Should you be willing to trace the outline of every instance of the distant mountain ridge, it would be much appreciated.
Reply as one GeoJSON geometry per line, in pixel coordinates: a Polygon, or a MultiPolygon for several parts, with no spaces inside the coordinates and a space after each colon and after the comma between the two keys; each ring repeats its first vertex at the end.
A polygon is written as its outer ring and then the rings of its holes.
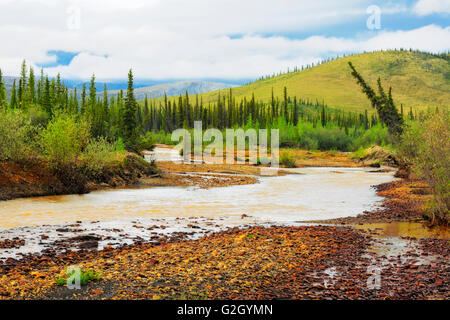
{"type": "MultiPolygon", "coordinates": [[[[196,80],[190,81],[181,81],[172,83],[156,85],[147,87],[135,88],[134,91],[136,100],[144,100],[146,95],[149,98],[158,98],[163,97],[165,93],[169,96],[175,96],[183,94],[187,91],[189,95],[201,94],[203,93],[236,87],[236,85],[229,84],[225,83],[206,81],[196,80]]],[[[118,94],[120,90],[107,91],[109,96],[118,94]]]]}
{"type": "MultiPolygon", "coordinates": [[[[236,87],[237,85],[219,82],[198,80],[189,80],[185,81],[180,81],[171,83],[154,85],[152,86],[134,88],[136,100],[144,100],[146,95],[149,98],[158,98],[163,97],[165,92],[169,96],[175,96],[183,94],[187,91],[189,95],[201,94],[203,93],[236,87]]],[[[16,81],[16,88],[18,85],[19,77],[3,76],[2,78],[4,82],[8,97],[10,97],[14,80],[16,81]]],[[[114,96],[119,94],[120,90],[108,90],[108,97],[114,96]]],[[[97,96],[103,96],[103,88],[100,89],[98,84],[97,87],[97,96]]],[[[79,84],[76,84],[78,98],[81,98],[81,89],[79,84]]],[[[69,88],[72,88],[71,82],[67,83],[63,80],[69,88]]],[[[127,91],[124,88],[124,93],[127,91]]]]}
{"type": "Polygon", "coordinates": [[[9,92],[9,90],[11,90],[14,80],[16,80],[16,85],[18,85],[19,77],[6,76],[2,76],[2,79],[5,85],[6,90],[9,92]]]}

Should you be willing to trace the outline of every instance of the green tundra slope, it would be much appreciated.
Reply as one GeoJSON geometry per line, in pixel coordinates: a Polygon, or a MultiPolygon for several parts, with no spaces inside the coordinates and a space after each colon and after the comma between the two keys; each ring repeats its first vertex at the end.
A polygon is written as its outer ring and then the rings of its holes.
{"type": "MultiPolygon", "coordinates": [[[[253,83],[239,87],[233,88],[233,95],[238,98],[249,97],[254,93],[257,100],[269,101],[273,87],[275,96],[282,98],[283,89],[286,85],[289,96],[296,96],[305,99],[324,101],[328,106],[357,111],[371,110],[371,106],[350,74],[348,62],[351,61],[367,82],[375,88],[377,78],[381,77],[385,87],[392,86],[394,98],[399,107],[403,104],[406,112],[411,107],[415,110],[421,110],[431,107],[449,105],[450,97],[450,65],[449,54],[444,58],[420,52],[398,51],[385,51],[359,54],[340,58],[305,70],[282,75],[270,79],[257,81],[253,83]]],[[[203,102],[216,101],[219,91],[202,94],[203,102]]],[[[226,93],[222,89],[222,94],[226,93]]]]}

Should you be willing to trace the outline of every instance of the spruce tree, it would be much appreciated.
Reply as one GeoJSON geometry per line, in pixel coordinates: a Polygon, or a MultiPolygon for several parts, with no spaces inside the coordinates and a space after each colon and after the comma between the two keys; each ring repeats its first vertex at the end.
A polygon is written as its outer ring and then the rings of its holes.
{"type": "Polygon", "coordinates": [[[26,66],[26,62],[27,61],[23,60],[21,70],[21,75],[19,80],[18,99],[18,103],[20,108],[24,108],[26,103],[27,94],[27,77],[26,66]]]}
{"type": "Polygon", "coordinates": [[[0,110],[5,109],[6,109],[6,104],[7,106],[6,99],[6,91],[5,86],[3,81],[1,69],[0,70],[0,110]]]}
{"type": "Polygon", "coordinates": [[[298,122],[298,110],[297,101],[297,97],[294,97],[294,104],[293,113],[292,122],[294,126],[297,126],[298,122]]]}
{"type": "Polygon", "coordinates": [[[133,79],[132,69],[129,70],[128,77],[128,84],[123,113],[123,130],[122,134],[124,139],[124,142],[128,150],[136,150],[137,146],[136,144],[137,140],[136,125],[136,120],[137,104],[134,96],[133,79]]]}
{"type": "Polygon", "coordinates": [[[109,111],[108,100],[108,95],[107,86],[105,82],[104,86],[103,99],[103,113],[106,121],[108,118],[109,111]]]}
{"type": "Polygon", "coordinates": [[[287,123],[288,121],[289,123],[288,110],[288,104],[287,89],[288,88],[284,87],[284,101],[283,108],[284,112],[283,112],[284,114],[283,115],[287,123]]]}
{"type": "Polygon", "coordinates": [[[10,107],[11,109],[15,109],[19,106],[17,104],[16,89],[16,81],[14,80],[11,94],[10,103],[10,107]]]}
{"type": "Polygon", "coordinates": [[[23,105],[23,99],[24,93],[23,95],[24,89],[22,78],[19,78],[19,84],[17,92],[17,102],[19,109],[21,109],[23,105]]]}
{"type": "Polygon", "coordinates": [[[30,67],[29,77],[28,86],[28,101],[32,102],[30,103],[34,103],[36,102],[35,91],[35,80],[34,71],[32,67],[30,67]]]}
{"type": "Polygon", "coordinates": [[[73,99],[73,111],[74,113],[78,113],[79,112],[78,107],[78,96],[77,89],[75,86],[74,90],[73,99]]]}
{"type": "Polygon", "coordinates": [[[95,117],[96,105],[96,92],[95,79],[95,75],[93,74],[90,81],[89,93],[88,108],[88,116],[92,118],[95,117]]]}
{"type": "Polygon", "coordinates": [[[365,81],[352,64],[350,61],[349,65],[352,71],[351,73],[353,77],[357,80],[357,83],[361,86],[363,93],[365,93],[372,105],[372,107],[376,109],[380,119],[388,128],[389,132],[394,136],[400,136],[403,131],[403,118],[398,112],[395,106],[392,96],[391,87],[387,96],[381,84],[381,80],[379,77],[377,81],[378,89],[378,96],[375,92],[365,81]]]}
{"type": "Polygon", "coordinates": [[[272,86],[271,97],[271,106],[272,118],[276,117],[275,106],[275,104],[274,91],[272,86]]]}
{"type": "Polygon", "coordinates": [[[86,112],[86,85],[87,84],[83,83],[81,97],[81,111],[80,109],[81,114],[85,114],[86,112]]]}
{"type": "Polygon", "coordinates": [[[42,67],[41,69],[40,76],[40,80],[38,81],[37,92],[37,102],[41,105],[43,105],[43,97],[45,81],[44,78],[44,72],[42,67]]]}
{"type": "Polygon", "coordinates": [[[43,107],[49,116],[52,116],[53,112],[52,111],[52,102],[51,95],[50,82],[48,78],[48,76],[46,76],[45,81],[43,97],[43,107]]]}
{"type": "Polygon", "coordinates": [[[321,117],[321,123],[322,127],[324,127],[325,128],[327,124],[326,113],[325,108],[326,107],[322,106],[321,117]]]}

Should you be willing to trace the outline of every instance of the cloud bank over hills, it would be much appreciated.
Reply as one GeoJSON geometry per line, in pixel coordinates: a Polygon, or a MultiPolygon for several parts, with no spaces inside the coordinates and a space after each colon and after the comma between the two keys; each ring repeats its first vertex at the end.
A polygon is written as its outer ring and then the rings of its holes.
{"type": "Polygon", "coordinates": [[[98,79],[124,79],[130,67],[134,69],[136,78],[157,79],[249,79],[295,66],[306,65],[332,55],[403,47],[435,52],[450,51],[450,28],[448,24],[449,0],[398,1],[394,4],[390,1],[377,1],[381,15],[381,29],[369,30],[365,24],[369,16],[367,9],[374,1],[364,0],[332,1],[300,1],[296,0],[270,1],[253,0],[243,1],[234,0],[222,1],[192,0],[188,5],[182,0],[131,0],[127,1],[111,0],[88,1],[84,0],[57,1],[53,0],[0,0],[0,32],[5,44],[0,49],[0,67],[6,75],[17,75],[22,60],[26,58],[34,67],[45,66],[48,74],[53,77],[59,72],[67,79],[87,79],[94,73],[98,79]]]}

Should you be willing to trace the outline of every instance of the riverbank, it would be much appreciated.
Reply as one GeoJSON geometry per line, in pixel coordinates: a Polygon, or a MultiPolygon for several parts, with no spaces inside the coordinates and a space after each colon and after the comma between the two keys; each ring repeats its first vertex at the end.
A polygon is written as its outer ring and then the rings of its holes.
{"type": "Polygon", "coordinates": [[[159,176],[159,170],[152,164],[145,161],[137,155],[129,153],[124,155],[122,159],[108,165],[98,174],[94,176],[86,173],[84,168],[80,165],[76,165],[69,167],[61,173],[50,168],[44,160],[34,159],[20,163],[12,162],[0,162],[0,200],[8,200],[20,198],[53,195],[72,194],[82,194],[101,189],[124,187],[138,184],[143,177],[159,176]]]}
{"type": "MultiPolygon", "coordinates": [[[[192,170],[175,169],[178,165],[164,165],[159,168],[155,165],[145,161],[137,155],[129,154],[124,157],[124,161],[115,163],[106,167],[101,174],[92,177],[84,175],[83,170],[75,167],[64,175],[59,175],[48,168],[45,162],[36,160],[25,163],[0,162],[0,201],[21,198],[44,196],[72,194],[83,194],[98,190],[136,186],[175,186],[186,187],[193,186],[203,188],[248,184],[257,183],[257,178],[250,176],[237,175],[238,173],[247,170],[228,171],[232,174],[226,176],[213,173],[224,173],[222,169],[218,167],[205,171],[192,169],[192,170]],[[191,172],[201,172],[210,174],[196,174],[191,172]]],[[[256,176],[259,169],[248,166],[241,166],[254,169],[247,171],[256,176]]]]}

